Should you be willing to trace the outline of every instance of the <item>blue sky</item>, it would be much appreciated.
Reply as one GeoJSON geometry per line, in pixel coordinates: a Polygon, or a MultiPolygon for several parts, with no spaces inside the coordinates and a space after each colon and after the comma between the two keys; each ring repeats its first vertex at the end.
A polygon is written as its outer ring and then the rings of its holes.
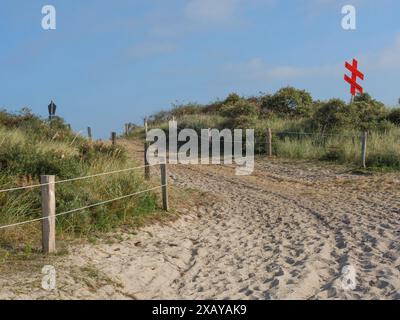
{"type": "Polygon", "coordinates": [[[343,79],[345,60],[358,59],[360,68],[367,75],[363,85],[366,91],[389,105],[396,105],[400,94],[400,0],[209,0],[84,0],[49,0],[45,1],[2,0],[0,4],[0,106],[13,111],[28,106],[36,113],[47,116],[47,103],[53,98],[58,106],[58,115],[62,116],[77,130],[85,130],[86,126],[92,126],[95,137],[107,137],[112,130],[121,131],[125,122],[140,122],[143,117],[161,109],[167,109],[175,102],[207,102],[234,92],[247,96],[265,92],[273,92],[282,86],[291,85],[310,91],[314,98],[323,100],[334,96],[349,100],[349,88],[343,79]],[[347,3],[357,7],[357,31],[344,31],[341,26],[341,7],[347,3]],[[54,5],[57,11],[57,29],[46,31],[41,28],[42,5],[54,5]]]}

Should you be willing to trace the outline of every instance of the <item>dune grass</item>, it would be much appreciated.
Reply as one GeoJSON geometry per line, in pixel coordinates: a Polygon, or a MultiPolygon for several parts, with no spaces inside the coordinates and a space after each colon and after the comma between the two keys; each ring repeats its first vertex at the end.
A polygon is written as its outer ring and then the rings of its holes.
{"type": "MultiPolygon", "coordinates": [[[[358,167],[361,163],[361,130],[340,128],[323,131],[316,131],[310,124],[308,119],[300,117],[271,117],[267,118],[245,117],[235,122],[229,117],[225,117],[215,114],[191,114],[178,117],[178,129],[190,128],[196,130],[200,135],[200,130],[206,128],[215,128],[221,130],[226,128],[233,129],[237,128],[246,129],[255,129],[255,152],[261,154],[265,153],[266,132],[268,128],[272,128],[273,138],[273,154],[278,157],[290,159],[313,160],[329,161],[341,164],[348,164],[358,167]]],[[[367,166],[371,168],[389,170],[400,170],[400,128],[393,124],[386,124],[384,129],[369,130],[367,149],[367,166]]],[[[159,128],[168,131],[168,122],[152,122],[148,128],[159,128]]],[[[131,133],[135,138],[143,137],[144,131],[139,129],[131,133]]]]}
{"type": "MultiPolygon", "coordinates": [[[[319,134],[307,135],[286,134],[280,135],[275,135],[273,144],[275,155],[286,158],[297,159],[315,160],[332,161],[337,163],[354,165],[359,166],[361,162],[361,133],[344,131],[342,134],[338,133],[331,135],[323,136],[319,134]]],[[[369,131],[367,142],[367,166],[371,168],[383,168],[396,170],[400,169],[400,129],[394,128],[389,131],[383,132],[369,131]]]]}
{"type": "MultiPolygon", "coordinates": [[[[113,146],[100,142],[91,142],[73,133],[62,123],[51,124],[34,117],[22,123],[10,125],[0,122],[0,189],[39,184],[41,174],[56,175],[56,180],[61,180],[134,167],[139,165],[128,157],[125,150],[120,146],[113,146]]],[[[135,224],[139,218],[154,212],[157,206],[156,196],[152,191],[133,197],[59,217],[56,224],[58,237],[88,237],[99,232],[106,232],[123,224],[135,224]]],[[[121,173],[65,183],[56,185],[56,197],[57,213],[63,212],[144,190],[152,187],[142,179],[142,171],[130,171],[121,173]]],[[[34,188],[0,193],[0,226],[16,223],[41,217],[41,201],[40,188],[34,188]]],[[[10,251],[20,248],[32,248],[40,246],[41,232],[41,222],[35,222],[29,224],[0,230],[0,251],[10,251]]],[[[0,120],[8,119],[3,113],[0,120]]],[[[6,115],[10,118],[22,116],[6,115]]]]}

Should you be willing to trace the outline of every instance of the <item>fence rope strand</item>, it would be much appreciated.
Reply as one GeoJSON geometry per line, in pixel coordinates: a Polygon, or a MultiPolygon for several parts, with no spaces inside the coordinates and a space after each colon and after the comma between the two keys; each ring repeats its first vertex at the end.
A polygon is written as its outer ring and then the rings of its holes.
{"type": "Polygon", "coordinates": [[[312,135],[326,137],[332,136],[332,137],[336,136],[341,137],[355,138],[359,138],[361,136],[359,135],[347,135],[343,134],[325,133],[320,133],[316,132],[312,133],[308,132],[295,132],[287,131],[283,131],[281,132],[276,132],[275,135],[286,135],[284,134],[291,135],[312,135]]]}
{"type": "MultiPolygon", "coordinates": [[[[122,196],[112,199],[103,201],[83,207],[70,210],[60,213],[54,215],[54,217],[57,217],[73,213],[80,211],[109,203],[120,200],[137,195],[164,187],[166,185],[162,185],[156,187],[126,195],[122,196]]],[[[48,217],[40,217],[42,218],[38,218],[25,221],[8,225],[0,226],[0,230],[2,229],[23,225],[30,223],[44,220],[50,218],[48,217]]]]}

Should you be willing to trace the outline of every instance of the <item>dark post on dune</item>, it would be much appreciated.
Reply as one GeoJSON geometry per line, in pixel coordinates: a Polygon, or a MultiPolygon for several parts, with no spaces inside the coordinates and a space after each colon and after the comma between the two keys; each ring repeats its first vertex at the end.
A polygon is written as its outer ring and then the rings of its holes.
{"type": "Polygon", "coordinates": [[[148,142],[146,141],[148,129],[147,118],[145,118],[144,121],[144,155],[145,173],[145,178],[146,180],[150,180],[150,168],[149,163],[147,158],[148,142]]]}
{"type": "Polygon", "coordinates": [[[92,132],[91,127],[87,127],[88,140],[89,139],[91,142],[92,138],[92,132]]]}
{"type": "Polygon", "coordinates": [[[55,116],[56,110],[57,107],[53,101],[52,100],[48,106],[49,118],[50,122],[55,116]]]}

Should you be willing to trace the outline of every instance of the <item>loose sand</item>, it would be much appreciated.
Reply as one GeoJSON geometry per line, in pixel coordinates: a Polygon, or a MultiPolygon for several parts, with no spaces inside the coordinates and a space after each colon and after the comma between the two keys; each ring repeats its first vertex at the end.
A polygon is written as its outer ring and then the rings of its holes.
{"type": "Polygon", "coordinates": [[[177,221],[147,226],[135,234],[121,233],[117,235],[118,241],[71,246],[69,255],[55,258],[53,263],[57,271],[57,290],[48,293],[40,288],[41,277],[40,268],[34,268],[29,272],[11,273],[5,278],[0,278],[0,298],[19,299],[204,299],[400,299],[400,174],[361,176],[343,173],[341,168],[300,163],[286,163],[276,160],[257,160],[255,175],[247,177],[237,177],[233,167],[217,166],[170,166],[170,182],[177,188],[189,188],[202,191],[211,195],[207,203],[186,210],[177,221]],[[343,290],[341,269],[346,265],[354,267],[356,274],[356,286],[354,290],[343,290]]]}

